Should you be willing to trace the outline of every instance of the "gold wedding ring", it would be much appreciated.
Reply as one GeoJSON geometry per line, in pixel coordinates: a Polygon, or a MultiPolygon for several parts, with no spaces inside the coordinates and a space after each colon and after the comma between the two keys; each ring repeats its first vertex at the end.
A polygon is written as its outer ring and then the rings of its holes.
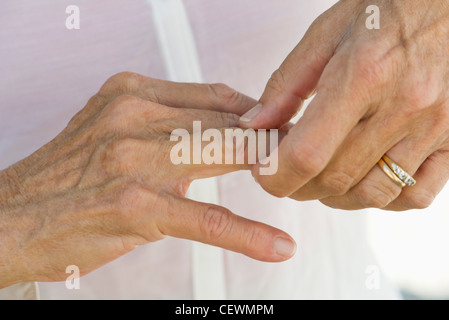
{"type": "Polygon", "coordinates": [[[379,167],[380,167],[387,176],[397,185],[402,188],[406,186],[406,184],[399,179],[399,178],[391,169],[383,159],[380,159],[378,162],[379,167]]]}
{"type": "Polygon", "coordinates": [[[385,174],[395,183],[402,188],[406,186],[412,187],[416,184],[416,180],[398,165],[393,161],[386,155],[385,155],[379,160],[378,164],[385,174]]]}

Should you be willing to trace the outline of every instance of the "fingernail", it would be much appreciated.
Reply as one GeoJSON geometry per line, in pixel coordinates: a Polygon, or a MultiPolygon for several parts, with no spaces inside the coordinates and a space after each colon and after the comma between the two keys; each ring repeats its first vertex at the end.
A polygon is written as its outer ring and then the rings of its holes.
{"type": "Polygon", "coordinates": [[[251,109],[246,113],[242,116],[240,117],[240,121],[245,122],[249,122],[253,120],[260,112],[262,109],[262,104],[260,103],[259,102],[256,106],[251,109]]]}
{"type": "Polygon", "coordinates": [[[290,257],[294,255],[296,251],[296,245],[292,240],[282,237],[277,237],[274,241],[274,249],[275,253],[281,256],[286,257],[290,257]]]}

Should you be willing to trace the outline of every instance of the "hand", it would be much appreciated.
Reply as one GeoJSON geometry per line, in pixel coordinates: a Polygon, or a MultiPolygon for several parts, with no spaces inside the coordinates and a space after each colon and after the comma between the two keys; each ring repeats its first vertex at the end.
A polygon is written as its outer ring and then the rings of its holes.
{"type": "Polygon", "coordinates": [[[298,111],[303,101],[316,92],[315,96],[305,113],[279,146],[279,170],[275,176],[260,176],[256,165],[252,173],[264,189],[276,196],[287,196],[299,200],[319,199],[330,207],[353,210],[371,207],[393,210],[403,210],[428,207],[449,179],[449,1],[421,0],[371,1],[347,0],[339,2],[315,21],[305,36],[270,79],[258,106],[242,117],[241,126],[257,128],[281,127],[298,111]],[[392,182],[376,164],[385,153],[418,181],[416,186],[402,189],[392,182]],[[366,28],[367,9],[371,4],[380,7],[380,30],[366,28]]]}
{"type": "Polygon", "coordinates": [[[170,151],[175,142],[170,142],[170,133],[177,128],[191,129],[194,120],[202,120],[202,129],[234,127],[238,124],[239,115],[229,113],[255,105],[255,101],[223,85],[180,84],[157,80],[130,73],[121,73],[110,78],[96,95],[90,99],[85,108],[72,119],[65,130],[51,142],[26,159],[1,172],[0,177],[0,288],[21,281],[57,281],[66,279],[65,269],[69,265],[76,264],[84,275],[143,244],[171,236],[199,241],[243,253],[255,259],[274,262],[288,259],[294,252],[286,252],[286,245],[294,246],[293,239],[285,233],[267,225],[242,218],[219,206],[196,202],[183,198],[191,180],[243,169],[250,169],[248,165],[209,166],[205,165],[173,165],[170,160],[170,151]]]}

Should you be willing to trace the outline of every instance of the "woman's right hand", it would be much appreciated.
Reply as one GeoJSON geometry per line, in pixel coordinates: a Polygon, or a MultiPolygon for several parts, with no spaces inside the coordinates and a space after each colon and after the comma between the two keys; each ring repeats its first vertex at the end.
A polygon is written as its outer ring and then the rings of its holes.
{"type": "Polygon", "coordinates": [[[238,126],[239,115],[255,105],[255,101],[223,85],[183,84],[157,80],[131,73],[121,73],[110,78],[98,92],[55,139],[27,158],[0,172],[0,288],[22,281],[59,281],[67,279],[66,266],[78,265],[82,276],[141,245],[171,236],[194,240],[242,253],[259,260],[276,262],[286,260],[294,254],[295,243],[289,235],[273,227],[237,216],[225,208],[210,204],[195,202],[184,197],[190,182],[196,179],[249,168],[245,166],[174,165],[170,160],[170,151],[175,142],[170,142],[170,133],[177,128],[192,130],[192,121],[201,120],[202,129],[232,127],[238,126]]]}

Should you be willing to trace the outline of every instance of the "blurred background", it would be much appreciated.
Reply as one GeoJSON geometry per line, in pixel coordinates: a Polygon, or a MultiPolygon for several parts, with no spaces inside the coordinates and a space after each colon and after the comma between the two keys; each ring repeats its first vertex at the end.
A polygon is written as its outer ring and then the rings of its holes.
{"type": "Polygon", "coordinates": [[[368,220],[370,242],[373,247],[380,266],[388,278],[401,289],[404,299],[449,299],[449,252],[448,248],[449,240],[449,185],[442,192],[437,198],[432,206],[424,210],[415,210],[403,213],[385,212],[378,210],[371,210],[368,220]]]}

